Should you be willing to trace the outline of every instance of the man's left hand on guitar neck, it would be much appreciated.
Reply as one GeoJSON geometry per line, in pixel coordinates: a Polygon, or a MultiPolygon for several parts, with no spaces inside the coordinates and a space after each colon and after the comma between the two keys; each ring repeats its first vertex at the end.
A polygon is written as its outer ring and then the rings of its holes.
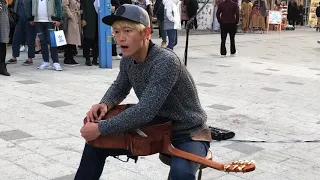
{"type": "Polygon", "coordinates": [[[81,136],[87,140],[87,141],[91,141],[97,139],[101,134],[98,127],[98,123],[88,122],[81,128],[80,133],[81,131],[81,136]]]}

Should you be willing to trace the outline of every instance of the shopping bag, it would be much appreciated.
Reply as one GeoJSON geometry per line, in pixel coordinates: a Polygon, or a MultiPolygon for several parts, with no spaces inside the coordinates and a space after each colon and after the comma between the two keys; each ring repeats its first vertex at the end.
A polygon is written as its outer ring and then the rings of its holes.
{"type": "Polygon", "coordinates": [[[59,47],[67,44],[64,32],[63,30],[60,30],[56,28],[55,29],[54,31],[50,31],[50,43],[51,47],[59,47]]]}

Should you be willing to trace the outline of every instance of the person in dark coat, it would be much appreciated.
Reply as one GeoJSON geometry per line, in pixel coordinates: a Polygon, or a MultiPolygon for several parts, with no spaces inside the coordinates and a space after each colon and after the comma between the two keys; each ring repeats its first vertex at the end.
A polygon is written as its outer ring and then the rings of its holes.
{"type": "Polygon", "coordinates": [[[167,45],[167,35],[165,30],[164,29],[164,9],[163,0],[156,0],[156,2],[154,6],[154,10],[153,14],[155,14],[157,18],[157,21],[159,29],[159,35],[162,39],[161,47],[162,45],[162,47],[166,47],[167,45]]]}
{"type": "MultiPolygon", "coordinates": [[[[197,0],[188,0],[187,6],[187,10],[189,19],[196,15],[197,11],[199,7],[197,0]]],[[[191,25],[190,29],[193,29],[193,26],[196,30],[198,28],[197,21],[196,17],[195,17],[192,24],[191,25]]]]}
{"type": "Polygon", "coordinates": [[[320,3],[319,1],[319,5],[316,9],[317,23],[316,31],[318,31],[320,27],[320,3]]]}
{"type": "Polygon", "coordinates": [[[94,0],[80,0],[80,8],[82,11],[81,18],[81,22],[83,29],[83,36],[84,40],[83,47],[83,55],[86,59],[85,65],[89,66],[96,65],[99,65],[98,60],[99,53],[98,44],[98,15],[95,9],[94,4],[94,0]],[[93,59],[91,63],[90,56],[90,48],[92,48],[92,53],[93,59]]]}
{"type": "Polygon", "coordinates": [[[6,63],[5,65],[6,53],[6,45],[9,41],[9,37],[10,27],[8,15],[8,5],[7,1],[3,0],[0,0],[0,74],[5,76],[9,76],[11,75],[7,72],[6,63]]]}
{"type": "Polygon", "coordinates": [[[290,1],[288,5],[288,11],[287,18],[289,22],[289,24],[293,26],[294,28],[296,23],[296,22],[299,16],[299,14],[298,7],[296,2],[292,2],[290,1]]]}

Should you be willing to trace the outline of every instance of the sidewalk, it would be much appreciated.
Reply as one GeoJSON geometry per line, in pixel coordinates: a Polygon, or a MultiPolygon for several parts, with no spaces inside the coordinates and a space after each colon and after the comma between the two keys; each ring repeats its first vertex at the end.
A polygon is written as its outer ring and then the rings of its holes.
{"type": "MultiPolygon", "coordinates": [[[[227,163],[236,160],[255,160],[257,168],[254,172],[244,174],[226,173],[207,168],[203,173],[203,180],[319,180],[320,172],[320,142],[301,143],[297,140],[320,140],[320,45],[316,42],[320,35],[312,29],[299,29],[295,31],[265,34],[245,34],[236,37],[237,57],[220,58],[219,54],[220,34],[197,35],[189,36],[188,68],[195,80],[202,105],[208,116],[208,125],[233,130],[237,135],[230,141],[212,142],[210,147],[215,161],[227,163]],[[268,142],[238,142],[234,140],[266,141],[268,142]]],[[[84,65],[84,58],[80,57],[75,58],[82,66],[74,67],[63,66],[62,73],[51,70],[37,70],[37,66],[41,64],[41,55],[36,55],[33,66],[25,67],[20,64],[26,59],[26,52],[24,52],[17,65],[7,65],[11,77],[0,76],[0,87],[1,91],[0,102],[0,180],[72,180],[79,164],[85,140],[79,135],[85,114],[93,104],[98,103],[105,92],[117,76],[120,60],[113,60],[113,69],[101,69],[95,66],[89,67],[84,65]]],[[[140,157],[137,164],[132,161],[124,163],[112,158],[107,159],[102,180],[166,180],[169,168],[161,163],[157,155],[145,157],[140,157]]],[[[179,57],[183,57],[185,37],[180,35],[178,45],[175,49],[179,57]]],[[[132,91],[123,103],[136,103],[137,99],[132,91]]],[[[162,41],[157,38],[153,41],[159,45],[162,41]]],[[[7,59],[12,55],[9,47],[7,59]]],[[[63,54],[60,54],[60,62],[63,62],[63,54]]]]}

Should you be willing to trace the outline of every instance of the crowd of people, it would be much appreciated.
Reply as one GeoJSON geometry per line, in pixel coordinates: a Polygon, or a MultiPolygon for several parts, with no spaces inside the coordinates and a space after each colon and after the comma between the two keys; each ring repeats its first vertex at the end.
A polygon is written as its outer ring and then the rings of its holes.
{"type": "MultiPolygon", "coordinates": [[[[1,44],[0,50],[1,58],[0,74],[8,76],[10,75],[7,70],[9,64],[17,64],[21,49],[28,49],[28,58],[21,65],[28,66],[33,65],[33,60],[36,54],[42,54],[43,63],[37,68],[41,70],[50,68],[60,72],[62,68],[59,60],[58,53],[64,52],[64,59],[63,64],[73,66],[80,65],[74,58],[78,53],[78,48],[82,48],[85,61],[85,65],[90,66],[95,65],[99,65],[99,49],[98,40],[99,36],[98,27],[98,19],[97,8],[95,0],[49,0],[45,1],[41,0],[0,0],[1,4],[0,16],[1,26],[0,36],[1,44]],[[51,46],[50,35],[50,31],[63,30],[65,35],[67,44],[61,47],[55,47],[51,46]],[[12,54],[6,55],[7,44],[11,41],[12,54]],[[52,64],[48,60],[51,56],[52,64]],[[6,56],[12,56],[6,60],[6,56]]],[[[156,0],[155,2],[148,0],[111,0],[112,10],[112,14],[120,6],[124,4],[134,4],[146,10],[152,23],[155,16],[156,17],[159,29],[159,35],[162,39],[162,47],[173,49],[177,42],[178,36],[176,31],[182,27],[180,26],[196,14],[198,7],[197,0],[156,0]]],[[[113,38],[112,49],[112,59],[120,60],[122,53],[117,51],[117,44],[113,38]]],[[[196,17],[194,21],[190,26],[196,29],[197,27],[196,17]]],[[[151,23],[151,29],[153,33],[153,27],[151,23]]]]}

